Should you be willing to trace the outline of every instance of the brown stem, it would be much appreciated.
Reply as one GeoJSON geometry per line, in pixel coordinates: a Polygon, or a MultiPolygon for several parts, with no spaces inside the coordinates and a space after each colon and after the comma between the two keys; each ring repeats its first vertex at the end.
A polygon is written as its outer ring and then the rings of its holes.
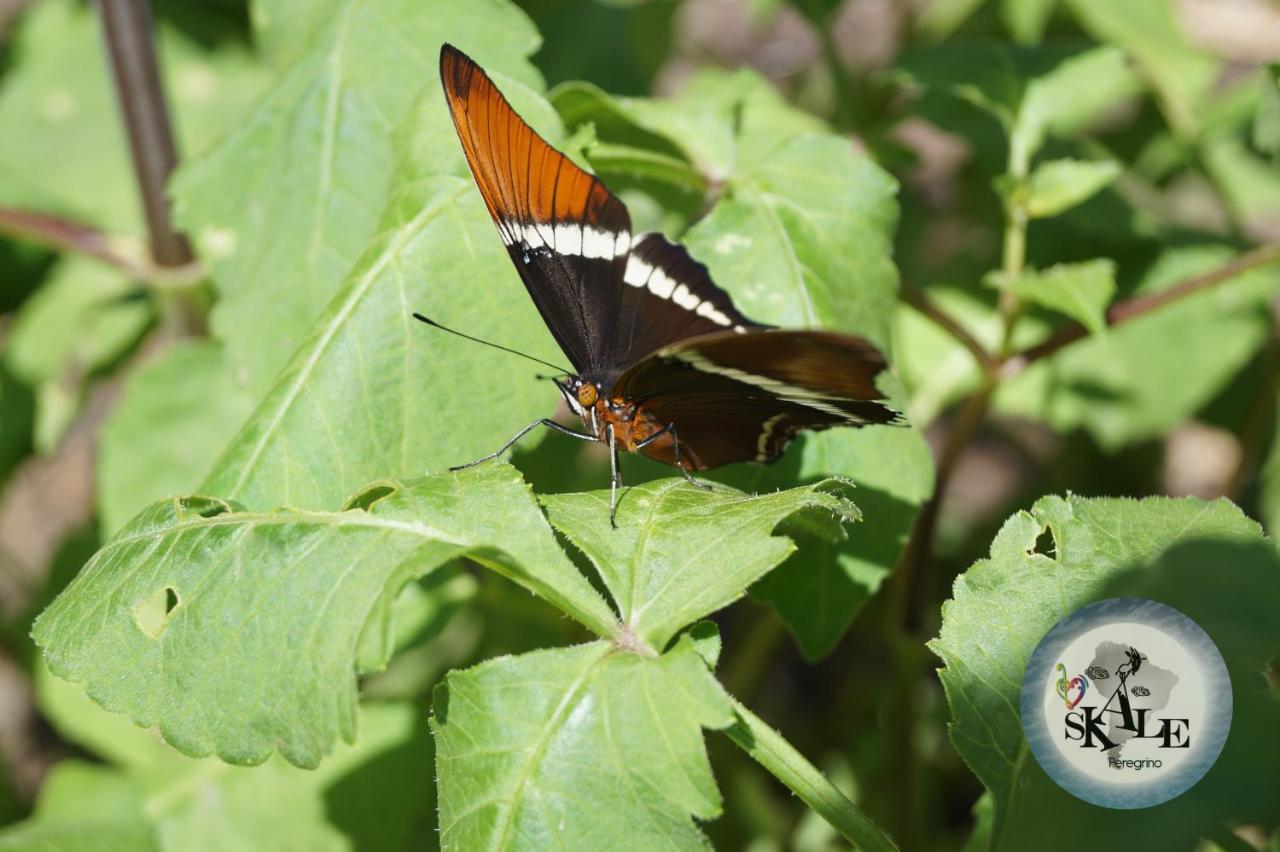
{"type": "Polygon", "coordinates": [[[0,207],[0,231],[48,248],[91,256],[123,270],[134,277],[148,278],[152,270],[145,259],[130,255],[113,245],[110,237],[101,231],[84,224],[37,212],[5,207],[0,207]]]}
{"type": "Polygon", "coordinates": [[[128,134],[133,163],[146,218],[154,262],[161,267],[181,267],[192,263],[193,254],[185,238],[172,225],[166,186],[177,160],[172,131],[153,44],[150,11],[146,0],[97,0],[119,102],[128,134]]]}
{"type": "MultiPolygon", "coordinates": [[[[1252,269],[1280,260],[1280,243],[1273,243],[1256,248],[1211,271],[1188,278],[1171,287],[1158,292],[1135,297],[1112,305],[1105,313],[1108,327],[1117,326],[1152,312],[1168,304],[1212,287],[1252,269]]],[[[1068,345],[1086,337],[1088,333],[1084,326],[1073,325],[1065,327],[1047,339],[1008,358],[1001,371],[1001,378],[1006,379],[1018,374],[1032,362],[1050,356],[1068,345]]]]}
{"type": "Polygon", "coordinates": [[[938,305],[921,289],[905,285],[902,289],[902,299],[921,314],[931,320],[948,333],[960,344],[972,354],[985,374],[992,375],[1000,368],[1000,361],[993,355],[953,317],[938,305]]]}

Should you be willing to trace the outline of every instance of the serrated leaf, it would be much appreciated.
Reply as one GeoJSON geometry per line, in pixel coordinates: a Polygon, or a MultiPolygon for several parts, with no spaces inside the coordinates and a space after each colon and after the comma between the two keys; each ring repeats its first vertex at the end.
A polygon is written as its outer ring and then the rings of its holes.
{"type": "Polygon", "coordinates": [[[1082,27],[1100,41],[1117,45],[1134,56],[1156,88],[1169,123],[1181,134],[1192,134],[1198,125],[1197,111],[1204,103],[1217,76],[1219,64],[1214,58],[1191,44],[1179,29],[1170,0],[1127,0],[1123,4],[1106,0],[1066,0],[1082,27]]]}
{"type": "Polygon", "coordinates": [[[719,815],[721,803],[706,755],[701,728],[723,728],[734,722],[731,703],[687,638],[661,657],[644,657],[601,642],[492,660],[465,671],[451,673],[435,694],[432,723],[437,745],[441,841],[445,848],[546,848],[564,845],[595,849],[706,848],[707,842],[690,817],[706,820],[719,815]]]}
{"type": "Polygon", "coordinates": [[[225,502],[206,498],[169,500],[148,508],[98,553],[36,622],[33,634],[54,674],[84,685],[96,702],[145,726],[157,725],[167,741],[189,755],[216,754],[231,763],[258,764],[276,750],[297,766],[316,766],[340,735],[349,742],[356,733],[356,673],[384,666],[394,641],[389,607],[406,582],[464,555],[520,583],[603,634],[612,633],[613,614],[559,548],[527,486],[509,466],[494,464],[458,474],[375,484],[351,499],[355,508],[340,512],[241,512],[225,502]]]}
{"type": "Polygon", "coordinates": [[[1083,202],[1107,186],[1120,175],[1120,165],[1113,161],[1083,161],[1062,159],[1045,162],[1036,167],[1028,179],[1022,204],[1030,218],[1041,218],[1054,216],[1083,202]]]}
{"type": "MultiPolygon", "coordinates": [[[[422,91],[437,89],[438,47],[448,39],[471,53],[486,67],[534,85],[540,79],[526,58],[540,42],[526,16],[504,0],[478,0],[474,2],[345,0],[329,4],[317,20],[318,6],[295,21],[287,6],[263,9],[271,23],[272,45],[298,37],[307,48],[286,51],[292,59],[264,98],[224,143],[206,156],[184,166],[175,180],[176,215],[213,263],[213,276],[222,297],[213,314],[214,329],[228,346],[233,365],[255,398],[266,391],[373,236],[401,222],[378,221],[396,185],[419,176],[396,173],[393,139],[422,91]],[[281,282],[283,286],[263,287],[263,282],[281,282]]],[[[435,165],[435,172],[456,171],[456,158],[435,165]]]]}
{"type": "Polygon", "coordinates": [[[755,497],[725,490],[703,491],[676,477],[635,486],[624,491],[618,506],[617,530],[609,525],[609,491],[543,496],[551,523],[593,562],[625,625],[652,648],[661,650],[679,630],[740,598],[748,586],[796,550],[790,539],[772,533],[785,520],[833,540],[843,538],[842,522],[856,519],[855,506],[828,490],[841,484],[831,480],[804,487],[755,497]]]}
{"type": "Polygon", "coordinates": [[[1076,320],[1096,335],[1106,330],[1105,312],[1116,291],[1114,262],[1105,258],[1081,263],[1060,264],[1041,271],[1028,270],[1010,280],[998,275],[994,279],[998,286],[1015,294],[1024,300],[1061,313],[1076,320]]]}
{"type": "MultiPolygon", "coordinates": [[[[93,7],[70,0],[48,0],[31,6],[19,23],[10,64],[0,88],[0,126],[23,130],[0,135],[0,203],[54,212],[139,238],[138,250],[145,232],[135,181],[97,16],[93,7]]],[[[186,155],[196,155],[229,128],[267,80],[246,45],[220,36],[218,23],[193,8],[186,19],[202,29],[198,39],[160,18],[156,27],[159,58],[169,97],[170,111],[179,148],[186,155]]]]}
{"type": "MultiPolygon", "coordinates": [[[[1047,359],[1035,363],[996,393],[995,404],[1003,412],[1037,418],[1063,431],[1085,428],[1106,449],[1115,450],[1128,444],[1162,435],[1205,405],[1258,350],[1265,340],[1270,326],[1266,305],[1278,284],[1273,271],[1253,271],[1108,330],[1106,334],[1075,343],[1047,359]]],[[[1155,293],[1191,276],[1209,271],[1230,259],[1233,253],[1219,246],[1171,249],[1147,271],[1137,293],[1155,293]]]]}
{"type": "MultiPolygon", "coordinates": [[[[390,200],[380,235],[374,239],[268,393],[217,462],[201,489],[259,509],[285,504],[316,508],[331,507],[364,483],[382,476],[410,476],[471,461],[487,454],[531,420],[551,413],[557,400],[549,385],[532,380],[539,367],[519,364],[513,357],[433,330],[412,319],[416,310],[466,332],[556,362],[562,360],[497,236],[472,178],[440,172],[466,169],[441,93],[432,87],[407,125],[394,197],[390,200]]],[[[517,106],[538,128],[554,127],[555,117],[537,96],[512,84],[517,106]]]]}
{"type": "Polygon", "coordinates": [[[956,581],[952,600],[944,604],[942,633],[929,645],[946,663],[940,674],[952,713],[951,735],[957,749],[991,793],[996,810],[991,849],[1072,849],[1079,839],[1042,831],[1050,815],[1106,836],[1127,836],[1141,825],[1143,842],[1162,848],[1180,848],[1212,830],[1221,821],[1238,825],[1275,809],[1280,796],[1272,784],[1245,792],[1238,782],[1280,756],[1280,708],[1267,695],[1261,673],[1274,648],[1274,614],[1280,605],[1280,557],[1253,522],[1227,501],[1156,498],[1130,500],[1047,497],[1008,520],[992,544],[990,558],[976,563],[956,581]],[[1091,806],[1065,792],[1045,775],[1027,749],[1017,710],[1024,668],[1037,642],[1061,617],[1094,600],[1131,595],[1152,596],[1184,612],[1208,632],[1220,649],[1233,681],[1233,734],[1210,774],[1174,801],[1136,813],[1091,806]],[[1051,555],[1038,551],[1037,538],[1046,530],[1053,536],[1051,555]]]}
{"type": "Polygon", "coordinates": [[[105,534],[113,534],[146,506],[164,497],[193,493],[221,448],[226,444],[252,409],[249,398],[233,379],[222,346],[207,342],[179,344],[129,375],[121,395],[103,425],[99,436],[96,496],[101,526],[105,534]],[[146,453],[138,452],[140,436],[146,436],[146,453]]]}

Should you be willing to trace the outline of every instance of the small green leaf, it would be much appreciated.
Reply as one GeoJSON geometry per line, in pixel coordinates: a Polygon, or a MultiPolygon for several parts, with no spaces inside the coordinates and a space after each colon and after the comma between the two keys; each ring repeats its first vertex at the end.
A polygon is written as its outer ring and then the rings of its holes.
{"type": "Polygon", "coordinates": [[[1233,137],[1221,137],[1206,142],[1202,149],[1205,166],[1225,199],[1236,219],[1245,225],[1246,229],[1255,228],[1265,239],[1280,223],[1280,170],[1275,163],[1259,157],[1250,151],[1242,141],[1233,137]]]}
{"type": "Polygon", "coordinates": [[[527,587],[604,635],[612,632],[615,619],[605,603],[562,553],[527,487],[510,466],[495,464],[456,474],[383,484],[391,489],[365,508],[338,512],[240,512],[224,501],[196,498],[167,500],[144,511],[97,554],[35,623],[33,634],[54,674],[84,685],[96,702],[145,726],[158,725],[165,739],[189,755],[215,753],[231,763],[258,764],[275,749],[298,766],[316,766],[340,734],[349,742],[356,732],[356,672],[383,667],[394,643],[390,605],[406,582],[464,555],[527,587]],[[138,610],[162,591],[166,610],[156,619],[138,610]]]}
{"type": "Polygon", "coordinates": [[[708,821],[720,814],[721,802],[706,755],[701,728],[723,728],[733,723],[732,705],[690,640],[686,638],[657,659],[623,651],[605,642],[499,658],[450,675],[435,692],[432,723],[437,745],[441,842],[445,848],[572,847],[597,849],[704,848],[709,845],[690,817],[708,821]]]}
{"type": "Polygon", "coordinates": [[[1253,127],[1253,143],[1258,150],[1271,155],[1273,159],[1280,157],[1280,63],[1272,63],[1263,68],[1259,95],[1253,127]]]}
{"type": "Polygon", "coordinates": [[[1233,733],[1213,769],[1200,783],[1174,801],[1143,811],[1143,843],[1156,848],[1185,848],[1220,824],[1247,824],[1280,806],[1275,784],[1242,788],[1238,783],[1280,760],[1280,707],[1267,694],[1261,672],[1275,650],[1274,617],[1280,606],[1280,556],[1252,521],[1226,500],[1211,502],[1157,498],[1134,500],[1047,497],[1008,520],[992,544],[990,558],[976,563],[956,581],[952,599],[944,604],[941,634],[929,644],[945,665],[940,674],[951,710],[951,738],[959,752],[990,792],[996,810],[990,849],[1075,849],[1079,838],[1043,830],[1046,819],[1087,826],[1101,836],[1117,836],[1133,826],[1132,813],[1093,806],[1071,796],[1045,775],[1027,749],[1017,709],[1024,667],[1040,638],[1061,618],[1091,601],[1120,596],[1154,597],[1192,617],[1212,638],[1222,653],[1233,683],[1233,733]],[[1036,543],[1046,531],[1053,539],[1047,550],[1036,543]]]}
{"type": "Polygon", "coordinates": [[[1000,11],[1002,20],[1016,41],[1025,44],[1039,44],[1059,0],[1002,0],[1000,11]]]}
{"type": "Polygon", "coordinates": [[[1041,271],[1026,271],[1010,281],[997,274],[992,279],[998,286],[1015,294],[1024,300],[1061,313],[1078,321],[1096,335],[1106,330],[1105,311],[1116,291],[1115,263],[1105,258],[1081,263],[1057,265],[1041,271]]]}
{"type": "Polygon", "coordinates": [[[1054,216],[1083,202],[1110,184],[1121,172],[1119,164],[1113,161],[1084,161],[1061,159],[1043,163],[1034,170],[1027,183],[1023,204],[1029,218],[1041,218],[1054,216]]]}
{"type": "Polygon", "coordinates": [[[234,382],[222,348],[210,342],[181,344],[129,375],[121,396],[102,427],[98,443],[97,500],[102,530],[111,535],[148,504],[164,497],[194,492],[219,451],[230,439],[252,409],[246,395],[234,382]],[[146,437],[146,453],[138,452],[140,436],[146,437]]]}
{"type": "Polygon", "coordinates": [[[609,525],[609,491],[543,496],[551,523],[591,559],[614,601],[623,623],[652,648],[661,649],[682,628],[738,599],[750,585],[796,550],[790,539],[772,534],[784,520],[829,539],[843,537],[841,523],[857,518],[853,504],[829,492],[835,481],[754,497],[720,489],[710,492],[696,488],[677,477],[636,486],[623,491],[617,512],[617,530],[609,525]]]}

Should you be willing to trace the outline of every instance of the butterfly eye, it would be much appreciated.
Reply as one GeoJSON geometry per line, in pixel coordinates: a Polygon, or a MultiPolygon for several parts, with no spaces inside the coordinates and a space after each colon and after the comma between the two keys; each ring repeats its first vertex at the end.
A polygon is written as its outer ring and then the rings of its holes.
{"type": "Polygon", "coordinates": [[[585,407],[591,407],[596,403],[598,395],[596,385],[585,383],[578,387],[576,394],[578,402],[585,407]]]}

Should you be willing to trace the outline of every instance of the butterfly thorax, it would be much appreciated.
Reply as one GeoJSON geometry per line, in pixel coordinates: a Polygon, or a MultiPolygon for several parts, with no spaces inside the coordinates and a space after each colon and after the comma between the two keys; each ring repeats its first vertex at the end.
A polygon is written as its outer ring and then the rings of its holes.
{"type": "Polygon", "coordinates": [[[662,430],[664,425],[638,404],[618,395],[610,395],[598,384],[579,377],[571,377],[562,384],[557,382],[569,406],[581,419],[587,430],[603,443],[609,443],[611,431],[613,441],[623,450],[633,452],[639,449],[638,445],[662,430]]]}

